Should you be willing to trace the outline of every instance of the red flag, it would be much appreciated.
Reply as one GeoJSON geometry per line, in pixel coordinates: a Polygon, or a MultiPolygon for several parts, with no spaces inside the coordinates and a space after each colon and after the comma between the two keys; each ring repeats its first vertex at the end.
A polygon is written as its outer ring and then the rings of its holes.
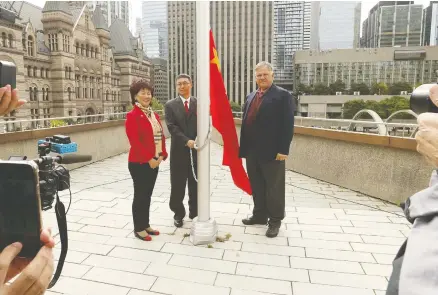
{"type": "Polygon", "coordinates": [[[223,165],[229,166],[234,183],[238,187],[250,195],[252,195],[250,183],[246,172],[243,167],[242,160],[239,156],[239,145],[234,120],[230,104],[226,92],[220,69],[219,61],[215,45],[212,31],[210,29],[210,111],[212,118],[213,127],[217,129],[222,136],[224,146],[223,161],[223,165]]]}

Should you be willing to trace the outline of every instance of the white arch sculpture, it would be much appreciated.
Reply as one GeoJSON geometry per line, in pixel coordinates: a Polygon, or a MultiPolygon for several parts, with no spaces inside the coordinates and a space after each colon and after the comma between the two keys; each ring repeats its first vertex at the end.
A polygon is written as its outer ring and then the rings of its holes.
{"type": "MultiPolygon", "coordinates": [[[[379,135],[387,135],[387,131],[386,126],[381,118],[376,112],[372,110],[364,109],[365,110],[361,110],[355,114],[352,120],[356,120],[358,117],[364,113],[368,113],[372,118],[374,122],[378,123],[380,124],[376,124],[378,129],[379,135]]],[[[356,124],[357,123],[350,123],[349,128],[348,126],[348,131],[353,131],[353,129],[356,124]]]]}

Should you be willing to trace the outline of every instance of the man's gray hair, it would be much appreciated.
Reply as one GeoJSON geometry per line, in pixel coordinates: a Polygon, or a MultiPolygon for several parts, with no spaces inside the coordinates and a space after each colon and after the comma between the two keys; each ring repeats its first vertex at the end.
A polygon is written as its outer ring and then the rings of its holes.
{"type": "Polygon", "coordinates": [[[273,67],[269,62],[265,61],[262,61],[258,63],[255,67],[255,71],[256,71],[261,68],[266,68],[270,71],[273,72],[273,67]]]}

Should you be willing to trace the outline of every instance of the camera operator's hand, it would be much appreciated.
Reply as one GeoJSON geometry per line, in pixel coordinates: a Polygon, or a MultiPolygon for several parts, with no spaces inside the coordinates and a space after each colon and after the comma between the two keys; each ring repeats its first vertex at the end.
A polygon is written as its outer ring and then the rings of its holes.
{"type": "Polygon", "coordinates": [[[15,89],[11,91],[11,87],[10,85],[6,85],[5,87],[0,88],[0,116],[3,116],[8,114],[22,106],[22,105],[26,103],[26,101],[19,98],[17,89],[15,89]]]}
{"type": "MultiPolygon", "coordinates": [[[[419,129],[416,135],[417,147],[417,151],[421,154],[436,168],[438,168],[438,114],[434,113],[423,113],[418,116],[417,120],[419,127],[419,129]]],[[[438,107],[438,85],[433,85],[429,91],[429,95],[432,102],[438,107]]]]}
{"type": "Polygon", "coordinates": [[[419,127],[418,131],[415,138],[417,142],[417,151],[421,154],[436,168],[438,168],[438,114],[432,113],[424,113],[419,115],[417,120],[419,127]]]}
{"type": "Polygon", "coordinates": [[[6,247],[0,254],[0,294],[4,295],[15,294],[19,295],[22,294],[43,294],[50,283],[54,268],[53,261],[52,249],[55,243],[48,230],[44,230],[41,234],[41,240],[44,245],[33,260],[16,257],[22,249],[21,243],[15,243],[6,247]],[[15,281],[8,286],[4,284],[19,274],[15,281]]]}

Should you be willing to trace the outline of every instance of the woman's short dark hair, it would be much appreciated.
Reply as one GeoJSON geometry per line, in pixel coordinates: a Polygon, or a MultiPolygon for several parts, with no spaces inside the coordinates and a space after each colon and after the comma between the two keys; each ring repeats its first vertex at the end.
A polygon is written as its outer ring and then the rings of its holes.
{"type": "Polygon", "coordinates": [[[150,91],[153,96],[153,87],[147,80],[143,79],[138,79],[140,80],[134,80],[130,86],[131,102],[133,106],[136,102],[135,96],[143,89],[146,89],[150,91]]]}

